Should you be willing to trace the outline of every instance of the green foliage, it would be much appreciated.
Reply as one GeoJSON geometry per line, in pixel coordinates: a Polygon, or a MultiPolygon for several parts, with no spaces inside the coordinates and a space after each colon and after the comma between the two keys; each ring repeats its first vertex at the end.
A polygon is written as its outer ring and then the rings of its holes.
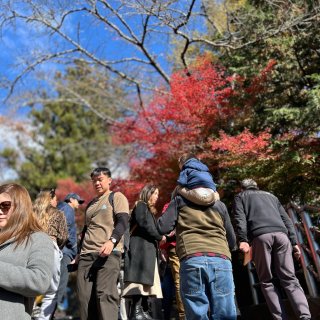
{"type": "Polygon", "coordinates": [[[307,15],[307,8],[304,1],[295,1],[289,9],[285,5],[273,6],[267,3],[254,4],[241,9],[237,16],[241,14],[246,18],[246,29],[239,30],[239,46],[261,36],[261,40],[255,42],[238,50],[221,52],[220,60],[232,70],[245,76],[250,75],[270,60],[275,60],[277,64],[274,70],[272,80],[268,85],[268,89],[257,104],[255,110],[256,115],[252,120],[252,129],[264,127],[270,127],[275,134],[303,128],[308,130],[308,125],[302,115],[306,114],[306,110],[310,96],[306,92],[315,86],[315,81],[310,75],[320,72],[320,61],[318,51],[320,42],[319,33],[320,21],[298,25],[286,32],[286,24],[292,23],[304,10],[307,15]],[[262,33],[269,29],[270,33],[269,37],[262,37],[262,33]]]}
{"type": "Polygon", "coordinates": [[[315,82],[315,83],[314,87],[310,90],[306,92],[308,99],[305,112],[301,115],[301,117],[305,127],[309,128],[309,132],[314,132],[315,134],[319,134],[320,130],[320,123],[319,119],[320,109],[320,74],[314,74],[310,76],[310,79],[315,82]]]}
{"type": "MultiPolygon", "coordinates": [[[[105,165],[108,160],[110,145],[110,140],[107,131],[111,116],[119,117],[120,111],[111,106],[112,99],[117,95],[112,91],[112,86],[106,76],[94,69],[76,61],[76,65],[68,69],[65,75],[57,74],[56,90],[54,98],[48,99],[48,92],[43,93],[44,103],[40,106],[34,106],[29,115],[31,126],[30,143],[20,142],[20,149],[24,158],[21,164],[10,163],[18,173],[20,182],[27,187],[31,194],[35,195],[41,188],[55,186],[58,180],[70,177],[78,183],[88,178],[88,174],[93,165],[105,165]],[[109,92],[109,99],[101,100],[109,92]],[[99,85],[104,92],[99,95],[99,85]]],[[[120,88],[116,94],[120,94],[120,88]]]]}
{"type": "MultiPolygon", "coordinates": [[[[256,101],[249,120],[242,124],[247,127],[253,132],[259,132],[264,128],[269,128],[272,135],[271,156],[263,161],[253,161],[240,168],[228,168],[225,179],[243,178],[247,176],[255,177],[263,188],[273,191],[285,202],[295,199],[303,203],[307,202],[311,203],[320,189],[319,160],[320,152],[319,131],[320,127],[319,108],[319,75],[320,65],[319,52],[320,42],[319,31],[320,23],[319,19],[311,23],[299,24],[294,28],[286,31],[285,26],[293,22],[302,12],[306,14],[314,8],[312,4],[308,7],[305,1],[293,1],[289,6],[285,5],[273,6],[271,2],[264,2],[250,1],[251,3],[239,10],[236,16],[240,17],[233,26],[238,32],[240,50],[220,50],[220,59],[229,69],[246,77],[255,72],[270,60],[275,60],[276,64],[270,80],[262,93],[256,96],[256,101]],[[270,37],[262,37],[266,30],[270,30],[270,37]],[[246,25],[245,29],[236,29],[238,24],[246,25]],[[246,23],[241,24],[241,14],[246,23]],[[253,40],[251,45],[241,46],[253,40]]],[[[241,130],[241,122],[238,122],[238,129],[241,130]]]]}
{"type": "Polygon", "coordinates": [[[3,163],[4,161],[4,165],[7,167],[12,167],[16,166],[17,162],[19,156],[17,150],[9,148],[4,148],[0,153],[0,158],[3,163]]]}

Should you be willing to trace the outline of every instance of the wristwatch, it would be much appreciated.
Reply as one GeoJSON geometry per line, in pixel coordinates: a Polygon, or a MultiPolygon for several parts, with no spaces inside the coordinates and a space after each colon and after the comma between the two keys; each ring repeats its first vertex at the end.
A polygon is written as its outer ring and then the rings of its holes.
{"type": "Polygon", "coordinates": [[[114,245],[118,242],[117,241],[114,237],[110,237],[109,241],[110,240],[114,245]]]}

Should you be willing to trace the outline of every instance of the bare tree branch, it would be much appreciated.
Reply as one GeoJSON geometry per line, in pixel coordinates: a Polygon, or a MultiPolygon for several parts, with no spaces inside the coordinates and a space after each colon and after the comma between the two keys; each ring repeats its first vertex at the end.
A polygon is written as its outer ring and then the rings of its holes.
{"type": "Polygon", "coordinates": [[[192,0],[191,4],[190,5],[186,15],[185,20],[180,23],[173,29],[175,33],[182,27],[186,25],[188,22],[191,16],[194,5],[196,1],[194,0],[192,0]]]}
{"type": "Polygon", "coordinates": [[[46,55],[41,57],[37,60],[26,67],[13,81],[10,86],[9,93],[6,98],[5,101],[7,101],[11,94],[12,94],[17,83],[24,75],[33,70],[36,66],[41,64],[47,61],[49,61],[55,58],[57,58],[63,56],[67,54],[73,53],[79,51],[76,49],[70,49],[72,50],[68,50],[61,52],[59,52],[51,54],[46,55]]]}
{"type": "MultiPolygon", "coordinates": [[[[226,29],[217,37],[213,36],[218,32],[207,8],[211,1],[189,0],[184,1],[172,0],[161,1],[147,0],[118,0],[114,1],[100,0],[82,0],[71,2],[45,2],[34,0],[22,0],[18,4],[8,0],[0,3],[0,23],[1,31],[11,25],[24,23],[25,30],[39,28],[39,34],[48,35],[58,44],[49,48],[39,56],[33,57],[33,62],[18,72],[18,76],[11,82],[8,97],[12,95],[16,84],[25,76],[42,64],[58,58],[73,61],[75,53],[79,59],[85,59],[103,67],[125,81],[136,90],[139,100],[143,99],[144,90],[155,90],[159,78],[163,80],[165,84],[170,84],[170,70],[171,66],[166,60],[159,57],[159,46],[169,43],[164,37],[172,37],[177,42],[183,42],[177,54],[184,68],[188,70],[187,54],[192,45],[202,45],[213,50],[220,48],[235,50],[241,49],[297,28],[305,28],[311,24],[319,21],[320,13],[319,4],[315,2],[310,8],[301,8],[297,11],[295,1],[267,0],[267,4],[275,9],[284,8],[283,13],[286,18],[275,22],[268,22],[261,25],[259,30],[249,34],[246,30],[246,19],[251,19],[251,12],[234,11],[225,6],[225,11],[227,22],[226,29]],[[89,19],[96,24],[98,32],[104,32],[105,37],[101,37],[101,42],[96,44],[102,47],[106,38],[112,44],[120,40],[128,51],[122,50],[118,59],[108,56],[108,52],[97,51],[83,36],[83,23],[89,19]],[[68,24],[76,24],[77,29],[68,28],[68,24]],[[207,27],[202,29],[196,29],[199,24],[207,27]],[[114,34],[118,38],[114,40],[110,34],[114,34]],[[143,20],[142,26],[136,22],[143,20]],[[19,5],[24,9],[19,12],[19,5]],[[77,18],[82,13],[81,20],[77,18]],[[145,76],[151,73],[151,77],[145,76]],[[139,68],[139,72],[134,71],[139,68]]],[[[164,49],[163,54],[167,54],[168,49],[164,49]]]]}

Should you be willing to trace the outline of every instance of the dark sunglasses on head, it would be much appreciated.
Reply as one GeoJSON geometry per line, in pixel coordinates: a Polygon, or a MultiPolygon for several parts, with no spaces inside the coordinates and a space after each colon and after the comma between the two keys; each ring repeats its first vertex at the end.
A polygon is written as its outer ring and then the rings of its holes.
{"type": "Polygon", "coordinates": [[[11,207],[11,201],[4,201],[0,203],[0,210],[5,214],[7,214],[11,207]]]}
{"type": "Polygon", "coordinates": [[[56,196],[55,191],[57,189],[54,188],[52,189],[50,189],[50,195],[52,199],[56,196]]]}
{"type": "Polygon", "coordinates": [[[57,190],[54,188],[44,188],[46,189],[41,189],[40,192],[47,192],[51,195],[50,196],[52,200],[56,195],[55,191],[57,190]]]}

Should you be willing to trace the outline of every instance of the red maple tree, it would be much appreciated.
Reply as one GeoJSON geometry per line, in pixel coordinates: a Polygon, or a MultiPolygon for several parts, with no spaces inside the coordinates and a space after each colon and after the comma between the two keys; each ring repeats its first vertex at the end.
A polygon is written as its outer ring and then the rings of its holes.
{"type": "Polygon", "coordinates": [[[268,75],[274,64],[274,60],[253,79],[250,85],[241,76],[231,75],[221,66],[212,64],[209,59],[203,59],[187,72],[177,72],[172,75],[170,89],[156,94],[146,109],[140,109],[137,114],[116,124],[112,130],[115,143],[132,145],[132,156],[129,164],[131,171],[130,179],[138,181],[142,183],[153,182],[161,186],[164,203],[168,199],[175,184],[178,173],[177,157],[184,152],[193,152],[209,161],[215,159],[219,152],[220,165],[239,165],[240,155],[245,154],[249,157],[261,157],[268,146],[270,135],[266,130],[253,136],[247,128],[239,134],[234,131],[234,124],[243,123],[249,116],[257,93],[262,91],[268,75]],[[223,159],[223,150],[227,151],[233,155],[233,163],[223,159]]]}
{"type": "Polygon", "coordinates": [[[81,198],[85,200],[85,204],[89,204],[90,199],[91,201],[94,195],[94,190],[92,184],[90,180],[82,182],[83,183],[77,183],[71,178],[68,178],[64,179],[58,180],[57,185],[56,194],[59,200],[62,201],[66,195],[70,193],[74,193],[79,194],[81,198]]]}

